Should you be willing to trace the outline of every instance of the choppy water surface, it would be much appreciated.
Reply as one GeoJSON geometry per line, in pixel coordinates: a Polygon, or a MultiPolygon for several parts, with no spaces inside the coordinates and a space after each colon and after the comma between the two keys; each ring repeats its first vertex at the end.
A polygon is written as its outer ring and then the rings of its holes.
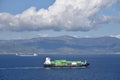
{"type": "Polygon", "coordinates": [[[29,56],[24,56],[6,55],[0,55],[0,80],[120,80],[120,55],[90,55],[68,54],[42,54],[35,57],[29,56]],[[91,65],[87,68],[57,68],[47,69],[43,67],[43,64],[46,56],[48,56],[52,58],[52,60],[59,59],[76,60],[83,60],[81,61],[87,60],[90,64],[91,65]]]}

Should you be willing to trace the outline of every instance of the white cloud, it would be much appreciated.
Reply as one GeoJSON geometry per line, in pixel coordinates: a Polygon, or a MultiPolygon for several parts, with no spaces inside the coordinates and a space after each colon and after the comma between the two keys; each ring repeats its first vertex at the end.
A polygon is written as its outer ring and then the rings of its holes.
{"type": "Polygon", "coordinates": [[[88,36],[86,35],[82,36],[78,35],[73,35],[73,37],[78,38],[91,38],[93,36],[88,36]]]}
{"type": "Polygon", "coordinates": [[[43,37],[49,37],[49,35],[47,34],[39,34],[36,36],[43,37]]]}
{"type": "Polygon", "coordinates": [[[110,35],[110,37],[114,37],[120,39],[120,35],[110,35]]]}
{"type": "MultiPolygon", "coordinates": [[[[27,31],[38,30],[49,30],[49,29],[54,30],[58,30],[75,31],[86,31],[96,27],[96,23],[97,25],[102,24],[111,21],[112,18],[110,18],[110,19],[106,16],[101,17],[99,20],[93,16],[96,14],[102,9],[100,8],[105,8],[110,6],[114,4],[115,3],[119,2],[120,0],[56,0],[53,5],[52,5],[47,9],[41,9],[37,11],[35,7],[32,7],[26,10],[20,14],[13,15],[8,13],[0,13],[0,30],[7,30],[20,31],[24,31],[29,30],[27,31]]],[[[117,21],[120,20],[120,18],[117,17],[117,21]]],[[[116,19],[115,16],[114,19],[116,19]]]]}

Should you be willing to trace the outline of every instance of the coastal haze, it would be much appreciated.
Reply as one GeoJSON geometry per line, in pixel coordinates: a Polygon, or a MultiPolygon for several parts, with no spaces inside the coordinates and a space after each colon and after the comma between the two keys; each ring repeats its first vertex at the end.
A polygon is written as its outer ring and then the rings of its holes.
{"type": "Polygon", "coordinates": [[[61,54],[65,53],[66,54],[70,54],[68,53],[75,54],[105,54],[119,54],[120,52],[120,39],[115,37],[106,37],[90,38],[91,37],[87,38],[81,38],[69,36],[59,36],[57,37],[43,37],[28,39],[9,40],[0,40],[0,54],[35,54],[33,53],[42,54],[46,53],[48,54],[52,53],[59,54],[57,53],[61,54]]]}

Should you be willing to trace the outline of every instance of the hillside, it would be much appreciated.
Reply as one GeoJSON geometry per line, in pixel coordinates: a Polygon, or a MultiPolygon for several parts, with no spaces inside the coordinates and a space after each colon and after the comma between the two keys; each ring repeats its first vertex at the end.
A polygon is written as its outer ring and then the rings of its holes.
{"type": "Polygon", "coordinates": [[[40,53],[38,54],[43,53],[67,53],[65,54],[70,53],[81,53],[79,54],[88,53],[102,53],[100,54],[104,53],[108,54],[109,53],[119,53],[120,51],[120,39],[112,37],[108,37],[92,38],[77,38],[69,36],[60,36],[58,37],[42,37],[30,39],[20,40],[0,40],[0,54],[9,54],[7,53],[11,54],[16,53],[21,54],[25,53],[23,54],[40,53]]]}

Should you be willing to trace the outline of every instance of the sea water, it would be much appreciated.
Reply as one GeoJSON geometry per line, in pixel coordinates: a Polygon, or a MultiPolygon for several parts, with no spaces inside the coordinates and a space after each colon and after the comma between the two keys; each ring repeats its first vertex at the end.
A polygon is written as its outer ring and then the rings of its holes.
{"type": "Polygon", "coordinates": [[[71,54],[41,54],[37,56],[25,56],[7,55],[0,55],[0,80],[120,80],[120,56],[119,54],[101,55],[89,55],[71,54]],[[75,60],[79,60],[83,61],[87,60],[88,64],[89,63],[91,64],[86,68],[44,68],[43,65],[44,62],[46,57],[50,57],[53,60],[60,59],[75,60]]]}

